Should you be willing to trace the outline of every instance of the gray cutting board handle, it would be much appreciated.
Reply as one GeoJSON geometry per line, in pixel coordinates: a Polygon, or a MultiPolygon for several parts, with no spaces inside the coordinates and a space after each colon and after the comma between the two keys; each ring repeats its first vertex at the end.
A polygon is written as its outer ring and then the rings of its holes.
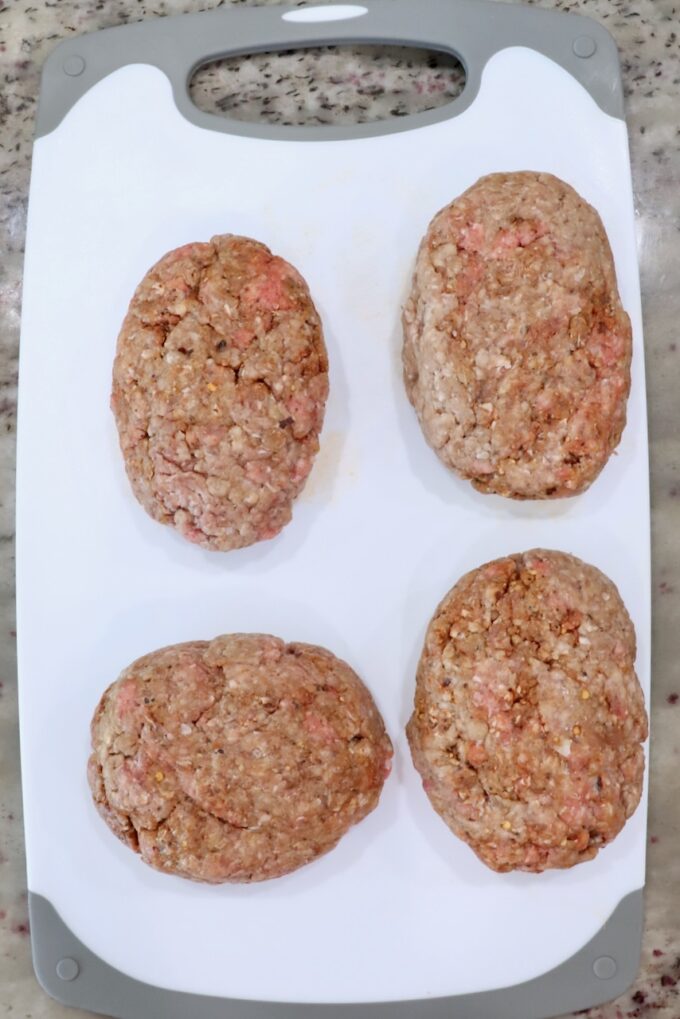
{"type": "Polygon", "coordinates": [[[385,134],[447,119],[464,111],[476,98],[485,64],[496,52],[511,46],[527,46],[551,58],[574,76],[607,114],[624,119],[618,52],[611,36],[601,25],[589,18],[541,9],[475,0],[365,0],[366,13],[357,17],[308,23],[286,20],[284,15],[302,10],[298,7],[280,6],[229,8],[171,18],[161,18],[65,40],[52,52],[44,67],[36,136],[51,133],[78,99],[99,80],[127,64],[144,63],[159,67],[170,79],[177,107],[187,119],[202,127],[240,135],[298,140],[331,140],[385,134]],[[466,70],[466,86],[458,99],[440,109],[371,124],[300,127],[243,123],[200,111],[191,101],[187,84],[198,66],[214,59],[242,54],[321,45],[368,44],[413,45],[455,54],[466,70]]]}
{"type": "MultiPolygon", "coordinates": [[[[448,998],[365,1004],[283,1004],[220,998],[173,992],[132,979],[106,964],[73,935],[50,903],[41,896],[30,893],[29,904],[35,971],[44,990],[63,1004],[124,1019],[542,1019],[602,1004],[622,994],[635,978],[639,965],[643,909],[642,890],[626,895],[608,921],[588,944],[563,964],[533,980],[509,988],[448,998]]],[[[493,973],[493,959],[489,959],[489,971],[493,973]]]]}

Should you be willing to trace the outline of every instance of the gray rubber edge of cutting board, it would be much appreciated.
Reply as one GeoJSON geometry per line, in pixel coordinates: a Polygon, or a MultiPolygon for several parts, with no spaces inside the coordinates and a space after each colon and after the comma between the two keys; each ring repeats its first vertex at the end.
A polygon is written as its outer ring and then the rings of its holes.
{"type": "MultiPolygon", "coordinates": [[[[132,979],[104,962],[75,937],[46,898],[31,892],[28,897],[35,972],[44,990],[62,1004],[122,1019],[360,1019],[523,1019],[542,1019],[596,1006],[619,996],[633,983],[639,966],[643,911],[643,892],[639,890],[626,895],[607,922],[586,946],[558,967],[530,981],[507,988],[452,997],[394,1002],[347,1004],[311,1004],[263,1002],[220,998],[171,991],[132,979]]],[[[489,959],[489,970],[493,971],[493,959],[489,959]]],[[[493,924],[492,909],[488,921],[493,924]]],[[[450,949],[455,952],[454,938],[450,949]]]]}
{"type": "MultiPolygon", "coordinates": [[[[541,9],[471,0],[368,0],[366,13],[353,19],[310,22],[283,21],[283,15],[301,8],[281,6],[219,10],[142,22],[66,40],[56,47],[44,65],[36,137],[53,131],[79,98],[97,82],[121,67],[138,62],[156,66],[168,76],[179,112],[199,127],[245,136],[298,141],[339,140],[380,135],[442,121],[463,112],[476,98],[485,64],[496,52],[511,46],[526,46],[545,54],[574,76],[607,114],[624,119],[622,87],[617,48],[609,33],[593,19],[541,9]],[[452,53],[462,62],[467,79],[462,95],[442,108],[378,123],[305,127],[244,123],[199,111],[189,97],[188,84],[196,68],[219,57],[320,45],[339,45],[348,43],[410,45],[452,53]]],[[[639,964],[644,900],[641,889],[626,896],[600,931],[584,948],[558,967],[529,982],[492,992],[418,1001],[341,1005],[290,1004],[233,1000],[174,992],[134,980],[103,962],[73,935],[46,898],[29,894],[34,968],[46,993],[67,1005],[127,1019],[308,1019],[318,1016],[345,1019],[361,1014],[374,1019],[540,1019],[599,1004],[620,995],[634,980],[639,964]]]]}
{"type": "Polygon", "coordinates": [[[162,70],[171,82],[177,107],[185,118],[201,127],[244,136],[308,141],[338,140],[387,134],[445,120],[465,110],[476,98],[485,64],[497,51],[514,46],[532,47],[556,62],[578,80],[606,113],[624,120],[623,96],[618,54],[615,42],[605,28],[590,18],[532,7],[475,0],[365,0],[366,14],[340,20],[305,22],[283,20],[286,14],[300,13],[299,7],[281,5],[217,10],[141,22],[68,39],[56,47],[44,64],[36,136],[43,136],[55,129],[77,100],[97,82],[123,66],[136,63],[150,64],[162,70]],[[460,97],[435,110],[369,124],[347,125],[293,126],[244,123],[201,111],[192,103],[187,86],[196,68],[220,57],[313,46],[344,44],[375,44],[408,45],[452,53],[463,63],[467,80],[460,97]]]}

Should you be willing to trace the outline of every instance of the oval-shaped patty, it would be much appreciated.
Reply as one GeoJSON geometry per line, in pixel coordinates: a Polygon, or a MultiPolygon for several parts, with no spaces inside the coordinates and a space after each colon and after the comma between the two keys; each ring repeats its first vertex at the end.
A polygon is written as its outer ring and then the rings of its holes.
{"type": "Polygon", "coordinates": [[[430,624],[418,668],[414,712],[406,728],[413,758],[432,806],[456,835],[467,842],[484,863],[496,871],[561,869],[589,859],[614,838],[637,807],[642,791],[647,720],[643,696],[634,668],[636,647],[633,625],[614,584],[597,569],[566,553],[536,550],[495,560],[465,575],[442,600],[430,624]]]}
{"type": "Polygon", "coordinates": [[[332,849],[346,831],[375,808],[391,765],[392,747],[370,693],[350,667],[325,649],[305,644],[288,644],[268,635],[239,634],[167,647],[142,657],[127,668],[103,695],[92,720],[92,753],[87,771],[96,807],[113,832],[155,869],[205,882],[251,882],[277,877],[296,869],[332,849]]]}
{"type": "Polygon", "coordinates": [[[224,234],[206,243],[190,244],[166,254],[146,275],[136,290],[119,336],[113,371],[112,404],[127,472],[135,496],[154,519],[174,526],[188,539],[212,550],[232,550],[275,536],[291,518],[292,504],[305,482],[318,449],[328,389],[328,365],[320,320],[304,280],[294,268],[258,241],[224,234]]]}
{"type": "Polygon", "coordinates": [[[601,471],[624,431],[630,381],[631,325],[620,303],[610,246],[598,213],[569,186],[550,174],[521,172],[486,175],[434,217],[420,246],[410,295],[404,309],[404,382],[426,438],[442,461],[483,491],[515,498],[547,498],[574,495],[586,489],[601,471]]]}

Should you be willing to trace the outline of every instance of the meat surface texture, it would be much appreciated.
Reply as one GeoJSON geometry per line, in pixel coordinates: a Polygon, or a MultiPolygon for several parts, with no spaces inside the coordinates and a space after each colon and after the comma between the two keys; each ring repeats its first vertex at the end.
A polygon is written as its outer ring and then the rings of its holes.
{"type": "Polygon", "coordinates": [[[625,425],[632,347],[630,322],[620,303],[611,249],[598,213],[567,184],[548,174],[520,172],[487,175],[434,217],[419,248],[411,291],[403,312],[404,341],[403,356],[405,386],[426,438],[441,460],[481,491],[519,499],[539,499],[576,495],[593,483],[618,443],[625,425]]]}
{"type": "Polygon", "coordinates": [[[167,647],[135,661],[104,693],[92,719],[92,753],[87,771],[96,808],[114,833],[155,869],[204,882],[253,882],[288,874],[332,849],[343,835],[375,808],[391,765],[392,747],[370,693],[351,667],[326,650],[307,644],[287,644],[269,635],[239,634],[167,647]]]}
{"type": "Polygon", "coordinates": [[[590,859],[617,836],[638,805],[642,791],[647,720],[643,696],[634,668],[636,645],[633,625],[615,585],[594,567],[564,553],[540,549],[495,560],[463,576],[441,602],[429,626],[418,668],[414,711],[407,728],[412,757],[432,806],[456,835],[468,843],[482,861],[495,871],[562,869],[590,859]]]}
{"type": "Polygon", "coordinates": [[[146,275],[135,292],[119,335],[113,371],[112,403],[127,474],[135,496],[153,519],[174,526],[185,538],[211,550],[231,550],[276,536],[291,518],[293,501],[302,489],[318,450],[328,390],[328,364],[320,320],[304,280],[290,264],[274,255],[261,243],[242,237],[223,234],[206,243],[189,244],[165,255],[146,275]]]}

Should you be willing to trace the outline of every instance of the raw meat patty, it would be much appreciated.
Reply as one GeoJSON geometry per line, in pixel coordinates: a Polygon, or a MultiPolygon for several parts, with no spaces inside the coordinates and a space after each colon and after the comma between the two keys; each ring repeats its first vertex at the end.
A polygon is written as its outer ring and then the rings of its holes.
{"type": "Polygon", "coordinates": [[[136,290],[119,336],[113,371],[112,405],[128,476],[137,499],[154,519],[173,525],[189,540],[213,550],[236,549],[276,535],[291,518],[292,503],[304,484],[318,449],[328,389],[327,360],[320,321],[304,280],[293,267],[254,240],[225,234],[205,243],[188,244],[165,255],[146,275],[136,290]]]}
{"type": "Polygon", "coordinates": [[[631,620],[614,584],[595,568],[566,553],[536,550],[495,560],[465,575],[443,599],[430,623],[418,669],[414,712],[407,728],[413,759],[433,807],[455,834],[468,843],[482,861],[495,871],[562,869],[591,858],[617,835],[640,802],[645,761],[641,745],[647,735],[647,722],[642,692],[634,670],[635,636],[631,620]]]}
{"type": "Polygon", "coordinates": [[[434,217],[420,246],[410,296],[405,307],[403,361],[406,388],[427,440],[442,461],[482,491],[515,498],[547,498],[573,495],[585,490],[598,475],[619,442],[626,419],[626,402],[630,386],[631,324],[619,300],[611,250],[599,214],[568,185],[547,173],[496,173],[483,178],[434,217]]]}
{"type": "Polygon", "coordinates": [[[88,776],[96,807],[113,832],[155,869],[206,882],[249,882],[282,876],[332,849],[346,831],[376,807],[391,761],[392,749],[380,715],[367,689],[349,666],[324,649],[307,644],[287,644],[272,636],[238,634],[163,648],[134,661],[104,693],[91,723],[92,745],[88,776]]]}

